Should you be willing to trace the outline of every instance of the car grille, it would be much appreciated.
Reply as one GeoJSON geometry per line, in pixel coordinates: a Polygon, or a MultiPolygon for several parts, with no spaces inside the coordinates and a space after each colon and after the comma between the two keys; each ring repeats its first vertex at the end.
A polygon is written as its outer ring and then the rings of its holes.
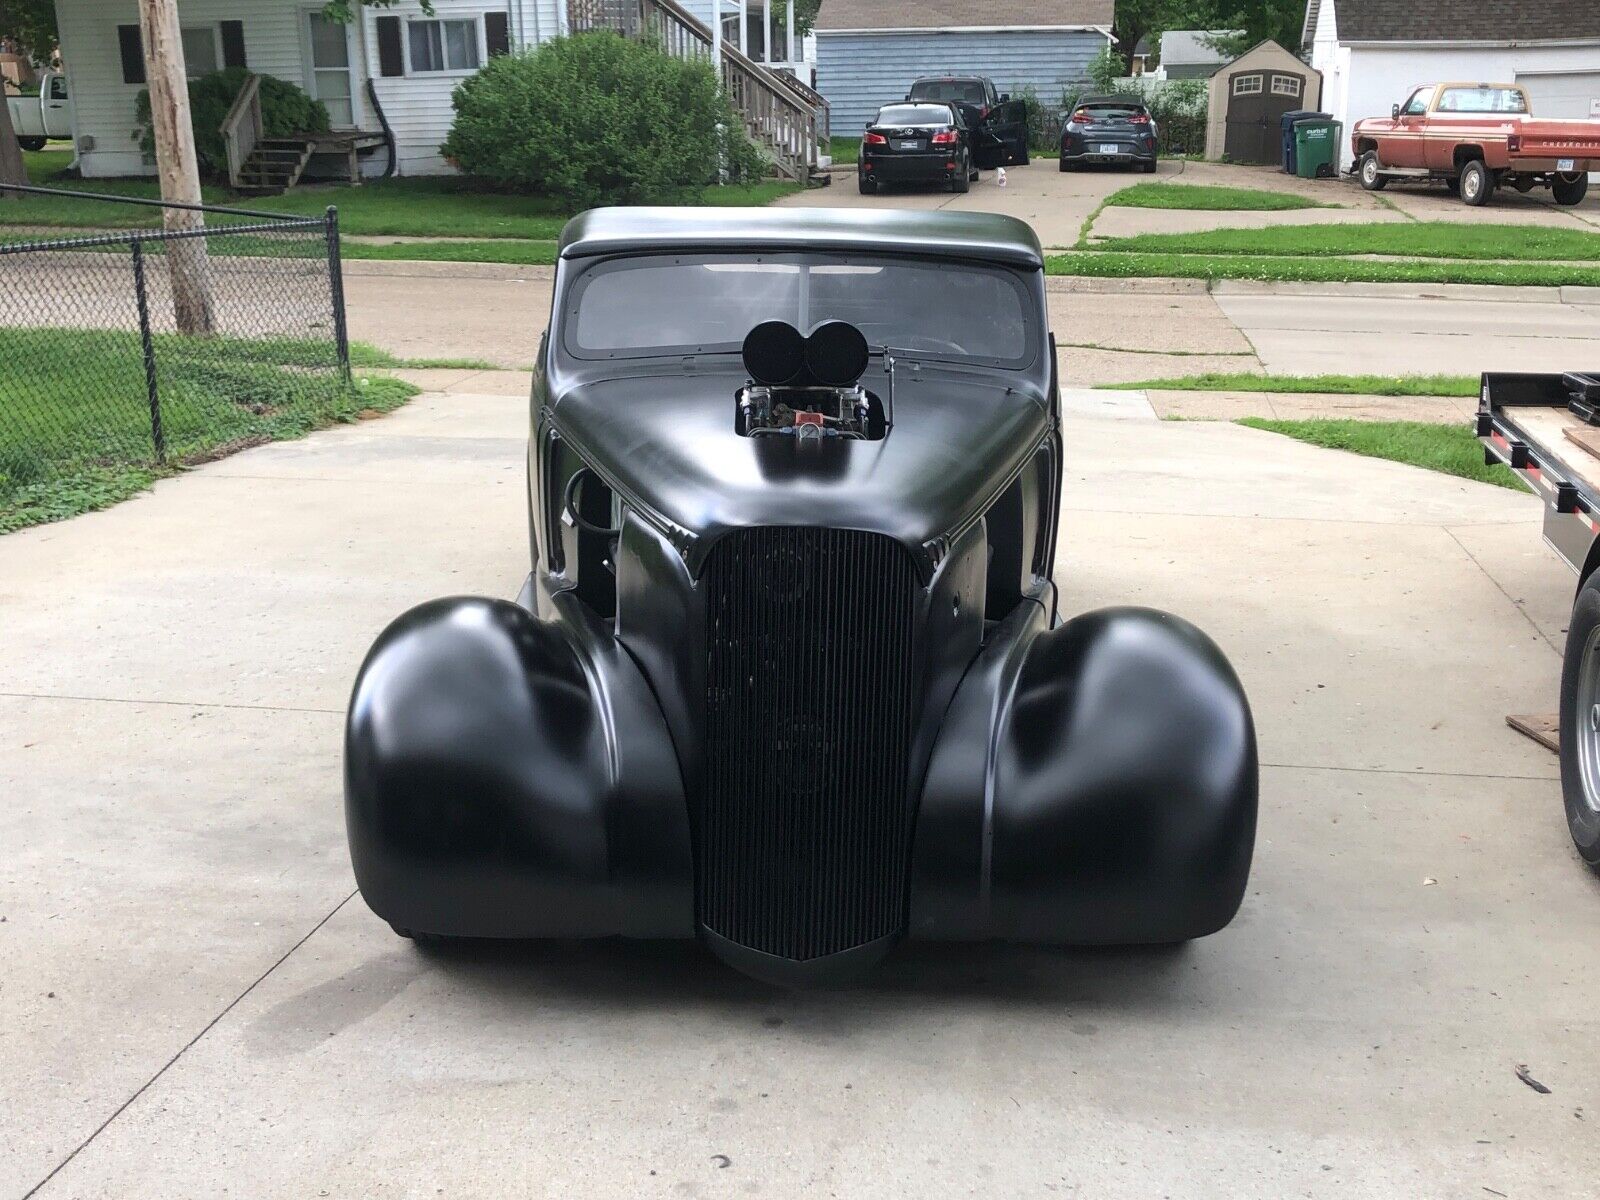
{"type": "Polygon", "coordinates": [[[792,960],[812,960],[899,932],[904,925],[911,822],[908,775],[915,702],[914,632],[919,589],[912,560],[902,544],[882,535],[830,529],[760,528],[727,534],[710,551],[704,578],[707,620],[706,742],[698,796],[697,902],[702,925],[737,944],[792,960]]]}

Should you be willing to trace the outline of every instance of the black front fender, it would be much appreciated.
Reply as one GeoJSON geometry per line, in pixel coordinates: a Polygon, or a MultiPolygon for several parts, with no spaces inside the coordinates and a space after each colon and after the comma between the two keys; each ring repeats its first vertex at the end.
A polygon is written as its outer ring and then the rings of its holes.
{"type": "Polygon", "coordinates": [[[376,913],[397,927],[431,934],[504,937],[692,937],[694,927],[689,829],[679,766],[658,707],[637,668],[605,628],[587,626],[580,606],[556,597],[566,620],[551,624],[505,601],[459,597],[420,605],[390,626],[374,645],[356,681],[346,732],[346,813],[352,861],[363,898],[376,913]]]}
{"type": "Polygon", "coordinates": [[[1253,852],[1258,786],[1255,736],[1248,703],[1231,667],[1214,644],[1189,623],[1164,613],[1132,608],[1102,609],[1047,630],[1042,606],[1025,605],[990,642],[958,690],[930,765],[916,831],[910,930],[913,936],[1086,944],[1173,942],[1201,936],[1226,926],[1241,903],[1253,852]]]}

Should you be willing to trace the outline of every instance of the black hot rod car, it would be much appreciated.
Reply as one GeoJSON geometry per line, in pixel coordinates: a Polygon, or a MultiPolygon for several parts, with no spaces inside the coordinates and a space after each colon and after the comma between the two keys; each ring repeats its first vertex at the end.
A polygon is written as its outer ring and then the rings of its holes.
{"type": "Polygon", "coordinates": [[[1251,712],[1233,671],[1213,643],[1185,621],[1151,610],[1114,607],[1061,620],[1054,572],[1064,440],[1039,242],[1021,221],[980,213],[612,208],[573,219],[561,238],[552,316],[534,379],[528,461],[532,572],[516,601],[454,597],[416,607],[383,632],[358,674],[347,723],[346,811],[354,871],[367,904],[404,936],[700,938],[731,966],[781,984],[829,982],[878,960],[903,938],[1079,943],[1173,943],[1218,931],[1237,912],[1252,859],[1258,770],[1251,712]]]}

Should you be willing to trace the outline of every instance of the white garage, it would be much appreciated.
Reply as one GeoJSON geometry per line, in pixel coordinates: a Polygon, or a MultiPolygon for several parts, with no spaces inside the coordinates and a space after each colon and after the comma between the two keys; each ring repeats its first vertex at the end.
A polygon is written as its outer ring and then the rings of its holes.
{"type": "MultiPolygon", "coordinates": [[[[1324,77],[1323,108],[1344,123],[1346,131],[1363,118],[1384,116],[1421,84],[1457,81],[1518,81],[1530,90],[1536,115],[1587,118],[1600,112],[1600,4],[1593,0],[1540,0],[1536,3],[1462,3],[1458,0],[1309,0],[1303,34],[1311,65],[1324,77]]],[[[1351,164],[1348,137],[1342,149],[1341,168],[1351,164]]]]}

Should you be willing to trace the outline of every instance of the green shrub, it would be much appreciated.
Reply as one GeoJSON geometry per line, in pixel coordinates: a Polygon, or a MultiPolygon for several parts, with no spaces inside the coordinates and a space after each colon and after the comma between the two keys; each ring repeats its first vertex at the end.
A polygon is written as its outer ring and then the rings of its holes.
{"type": "Polygon", "coordinates": [[[457,116],[442,151],[464,171],[503,187],[537,193],[579,209],[601,204],[668,203],[693,199],[722,172],[736,180],[760,174],[762,162],[722,93],[709,66],[668,56],[649,44],[631,41],[605,31],[554,39],[530,53],[498,57],[456,89],[453,101],[457,116]]]}
{"type": "MultiPolygon", "coordinates": [[[[203,173],[218,174],[226,171],[226,146],[220,128],[250,73],[245,67],[231,67],[190,80],[188,90],[197,156],[203,173]]],[[[259,89],[265,137],[278,138],[301,133],[327,132],[330,127],[327,108],[295,85],[270,75],[261,75],[259,89]]],[[[135,103],[140,145],[146,155],[154,155],[154,137],[151,125],[148,90],[141,90],[135,103]]]]}

